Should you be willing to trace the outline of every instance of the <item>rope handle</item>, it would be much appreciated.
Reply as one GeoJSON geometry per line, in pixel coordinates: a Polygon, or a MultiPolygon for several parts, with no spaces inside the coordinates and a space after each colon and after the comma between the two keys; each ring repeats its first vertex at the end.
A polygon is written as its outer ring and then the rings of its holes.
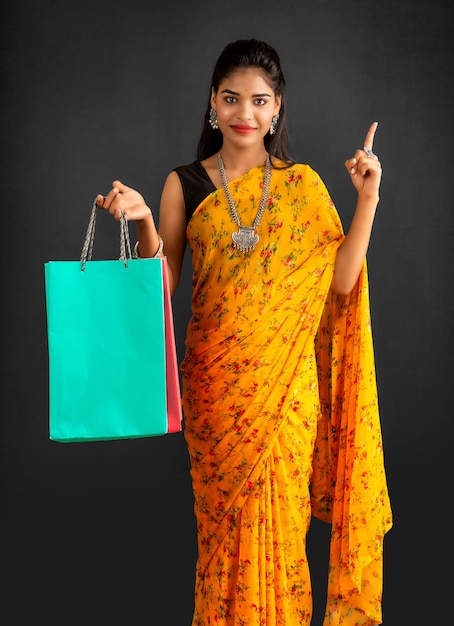
{"type": "MultiPolygon", "coordinates": [[[[97,211],[98,208],[95,201],[94,201],[89,222],[87,229],[85,238],[80,259],[81,263],[81,271],[84,271],[86,263],[92,259],[96,221],[97,211]]],[[[120,221],[120,255],[119,259],[123,261],[126,268],[128,267],[128,260],[133,259],[132,255],[129,232],[128,222],[123,212],[122,211],[120,221]]]]}

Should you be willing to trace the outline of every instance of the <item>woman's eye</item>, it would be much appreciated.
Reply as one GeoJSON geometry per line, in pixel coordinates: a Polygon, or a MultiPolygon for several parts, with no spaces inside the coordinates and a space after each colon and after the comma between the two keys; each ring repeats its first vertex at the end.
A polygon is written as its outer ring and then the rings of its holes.
{"type": "Polygon", "coordinates": [[[232,103],[236,102],[236,98],[235,98],[232,96],[227,96],[226,98],[226,102],[231,103],[232,103]]]}
{"type": "Polygon", "coordinates": [[[263,99],[258,99],[254,102],[259,105],[263,105],[266,104],[267,101],[263,99]]]}

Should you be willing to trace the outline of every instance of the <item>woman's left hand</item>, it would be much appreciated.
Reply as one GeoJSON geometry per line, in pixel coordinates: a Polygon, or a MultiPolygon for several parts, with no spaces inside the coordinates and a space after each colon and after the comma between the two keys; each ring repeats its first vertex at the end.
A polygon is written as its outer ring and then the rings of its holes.
{"type": "Polygon", "coordinates": [[[379,197],[379,190],[382,172],[381,165],[377,157],[372,150],[375,133],[378,126],[378,122],[373,122],[366,135],[364,142],[364,148],[356,150],[354,157],[345,161],[345,166],[350,175],[353,184],[359,194],[368,197],[379,197]]]}

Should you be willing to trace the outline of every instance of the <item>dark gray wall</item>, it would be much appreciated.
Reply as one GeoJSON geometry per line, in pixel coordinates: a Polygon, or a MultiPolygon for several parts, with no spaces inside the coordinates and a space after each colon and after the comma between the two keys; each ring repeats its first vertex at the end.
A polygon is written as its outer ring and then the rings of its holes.
{"type": "MultiPolygon", "coordinates": [[[[181,434],[158,439],[96,444],[57,444],[48,440],[47,348],[43,264],[47,259],[78,259],[94,195],[105,192],[115,177],[141,190],[157,214],[161,187],[170,168],[193,159],[214,60],[226,42],[243,37],[265,38],[279,50],[288,82],[288,112],[294,157],[313,166],[325,181],[347,229],[356,197],[342,163],[361,145],[370,121],[379,120],[375,149],[383,164],[382,194],[368,257],[378,382],[386,457],[395,522],[385,544],[384,625],[445,623],[444,604],[450,596],[439,566],[450,549],[448,463],[452,430],[453,221],[452,172],[454,167],[452,92],[454,9],[443,0],[404,0],[282,1],[247,0],[152,3],[144,0],[127,2],[30,0],[8,4],[1,9],[2,89],[1,109],[2,355],[0,446],[0,567],[2,572],[0,618],[5,625],[32,623],[23,617],[29,612],[46,624],[163,624],[189,626],[192,608],[195,532],[186,448],[181,434]]],[[[315,598],[314,626],[321,626],[326,556],[326,526],[315,524],[309,535],[315,598]]],[[[112,221],[99,218],[94,255],[100,258],[117,254],[118,233],[112,221]]],[[[187,263],[183,282],[174,300],[178,348],[181,357],[188,310],[189,270],[187,263]]]]}

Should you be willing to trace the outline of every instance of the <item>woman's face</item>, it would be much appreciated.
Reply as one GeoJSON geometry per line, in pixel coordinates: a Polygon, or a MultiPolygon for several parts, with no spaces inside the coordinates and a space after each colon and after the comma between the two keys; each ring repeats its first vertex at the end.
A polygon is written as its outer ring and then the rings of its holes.
{"type": "Polygon", "coordinates": [[[275,96],[273,90],[265,80],[261,71],[256,67],[237,69],[221,81],[217,93],[212,92],[211,105],[216,111],[219,128],[224,136],[224,140],[229,140],[236,144],[244,145],[250,145],[259,140],[263,142],[264,137],[270,129],[272,118],[279,112],[281,98],[275,96]]]}

